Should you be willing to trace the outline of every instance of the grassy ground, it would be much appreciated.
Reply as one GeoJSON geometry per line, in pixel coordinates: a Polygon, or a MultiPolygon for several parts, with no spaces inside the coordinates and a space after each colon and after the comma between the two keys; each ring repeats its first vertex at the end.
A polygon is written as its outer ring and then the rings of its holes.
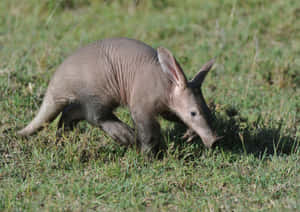
{"type": "MultiPolygon", "coordinates": [[[[300,10],[299,0],[254,0],[242,1],[232,0],[138,1],[30,0],[2,0],[0,6],[0,194],[0,211],[65,210],[137,211],[142,210],[215,211],[280,210],[300,211],[300,10]],[[29,122],[37,111],[50,78],[63,59],[78,47],[98,39],[123,36],[141,40],[155,47],[164,46],[172,50],[184,68],[188,76],[192,76],[203,63],[213,57],[217,57],[217,63],[205,82],[204,93],[216,117],[215,127],[219,133],[226,136],[214,150],[204,149],[200,139],[187,143],[180,139],[182,130],[171,123],[162,120],[163,136],[169,148],[163,159],[148,161],[132,149],[126,150],[110,141],[100,130],[82,122],[74,132],[55,143],[56,122],[28,139],[16,137],[16,131],[29,122]]],[[[131,123],[129,113],[125,110],[119,110],[118,115],[127,122],[131,123]]]]}

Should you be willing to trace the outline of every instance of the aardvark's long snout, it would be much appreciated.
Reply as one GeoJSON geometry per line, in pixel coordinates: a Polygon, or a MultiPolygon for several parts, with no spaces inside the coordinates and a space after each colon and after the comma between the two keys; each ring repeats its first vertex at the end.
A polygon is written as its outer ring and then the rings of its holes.
{"type": "Polygon", "coordinates": [[[199,135],[203,142],[206,147],[211,148],[214,143],[222,138],[223,137],[217,136],[217,134],[213,131],[212,131],[211,127],[206,123],[202,123],[201,125],[195,126],[191,126],[194,131],[199,135]]]}
{"type": "Polygon", "coordinates": [[[223,137],[218,136],[215,134],[214,134],[210,136],[207,136],[203,137],[205,136],[200,136],[205,146],[209,148],[212,147],[213,144],[217,141],[221,139],[223,137]]]}

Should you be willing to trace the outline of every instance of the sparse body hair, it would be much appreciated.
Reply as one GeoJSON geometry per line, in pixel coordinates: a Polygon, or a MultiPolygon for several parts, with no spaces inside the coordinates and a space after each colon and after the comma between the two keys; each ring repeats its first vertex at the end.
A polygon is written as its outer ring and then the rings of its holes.
{"type": "Polygon", "coordinates": [[[25,128],[18,132],[19,135],[27,136],[32,134],[42,127],[45,123],[50,122],[57,117],[60,112],[63,112],[58,125],[59,130],[71,130],[80,120],[86,120],[93,125],[98,126],[117,142],[125,146],[138,144],[142,152],[149,152],[159,145],[161,139],[160,132],[160,127],[155,117],[161,115],[166,118],[176,116],[200,136],[205,146],[210,147],[218,138],[211,128],[209,121],[210,112],[201,93],[201,85],[206,75],[212,66],[214,61],[209,61],[191,81],[187,81],[182,69],[169,50],[160,46],[157,50],[141,42],[126,38],[113,38],[99,41],[82,48],[69,57],[59,66],[50,82],[38,114],[25,128]],[[128,106],[137,131],[137,136],[132,128],[117,118],[113,113],[114,109],[121,105],[128,106]],[[194,90],[198,90],[197,95],[194,90]]]}

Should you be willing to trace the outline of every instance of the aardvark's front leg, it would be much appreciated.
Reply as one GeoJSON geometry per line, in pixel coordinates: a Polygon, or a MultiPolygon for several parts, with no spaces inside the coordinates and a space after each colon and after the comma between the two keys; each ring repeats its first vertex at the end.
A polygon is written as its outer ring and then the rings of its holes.
{"type": "Polygon", "coordinates": [[[161,135],[160,126],[159,124],[153,115],[154,114],[148,113],[144,113],[146,112],[139,109],[134,109],[136,110],[132,110],[132,117],[134,121],[136,128],[138,136],[138,139],[140,143],[140,148],[141,152],[146,153],[146,154],[151,153],[155,154],[158,153],[159,148],[161,145],[162,138],[161,135]]]}

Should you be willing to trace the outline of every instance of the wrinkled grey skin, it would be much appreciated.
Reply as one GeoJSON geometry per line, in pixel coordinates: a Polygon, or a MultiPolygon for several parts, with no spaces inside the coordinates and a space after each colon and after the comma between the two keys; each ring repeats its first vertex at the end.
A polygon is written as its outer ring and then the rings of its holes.
{"type": "Polygon", "coordinates": [[[99,41],[82,48],[66,59],[58,68],[50,82],[41,107],[38,113],[28,126],[18,132],[19,135],[26,136],[31,135],[45,124],[51,122],[62,111],[62,115],[57,128],[65,130],[71,129],[78,121],[86,120],[90,123],[99,127],[118,143],[125,145],[138,145],[142,152],[149,152],[161,142],[160,126],[155,117],[161,115],[168,119],[180,119],[199,135],[206,146],[210,147],[218,138],[212,130],[209,123],[210,112],[205,102],[200,88],[206,74],[213,65],[213,61],[208,62],[192,80],[188,83],[181,68],[170,52],[161,46],[156,50],[139,41],[125,38],[114,38],[99,41]],[[134,130],[120,120],[113,114],[113,110],[120,105],[128,106],[137,131],[137,137],[134,130]]]}

